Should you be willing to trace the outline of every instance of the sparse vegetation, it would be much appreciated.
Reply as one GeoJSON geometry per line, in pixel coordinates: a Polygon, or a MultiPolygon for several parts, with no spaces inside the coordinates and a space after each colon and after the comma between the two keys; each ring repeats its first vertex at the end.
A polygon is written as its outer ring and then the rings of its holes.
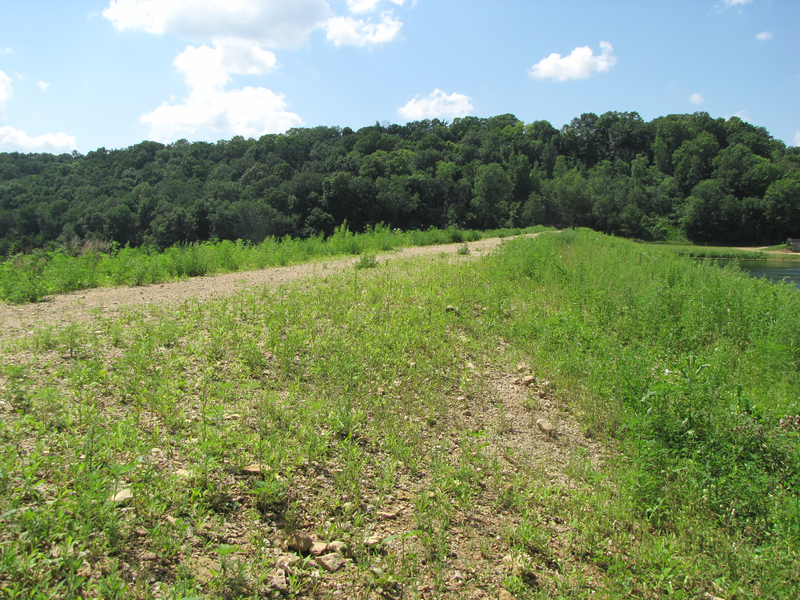
{"type": "Polygon", "coordinates": [[[279,563],[285,566],[285,595],[296,598],[365,597],[372,593],[392,598],[496,596],[502,586],[519,598],[796,598],[800,593],[800,445],[799,436],[800,296],[794,289],[582,229],[506,242],[504,250],[478,261],[454,256],[391,262],[383,267],[286,287],[245,292],[215,301],[131,308],[119,319],[37,328],[3,341],[0,418],[0,589],[7,598],[85,597],[118,598],[260,598],[279,595],[271,580],[279,563]],[[347,545],[348,563],[334,574],[323,570],[307,553],[287,550],[287,536],[296,533],[347,545]],[[537,433],[536,420],[544,415],[555,425],[553,436],[537,433]]]}

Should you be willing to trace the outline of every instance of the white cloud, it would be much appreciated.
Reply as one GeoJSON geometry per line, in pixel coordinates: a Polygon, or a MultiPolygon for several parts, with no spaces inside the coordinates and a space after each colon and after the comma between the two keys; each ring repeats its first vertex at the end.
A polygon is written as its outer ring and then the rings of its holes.
{"type": "Polygon", "coordinates": [[[256,41],[268,46],[281,47],[295,46],[302,43],[313,30],[323,25],[329,15],[329,8],[326,0],[239,0],[112,0],[102,14],[119,31],[140,30],[156,34],[171,33],[190,39],[205,42],[222,37],[233,37],[256,41]]]}
{"type": "Polygon", "coordinates": [[[76,138],[68,135],[62,132],[55,134],[46,134],[35,137],[31,137],[23,131],[8,126],[0,127],[0,151],[5,152],[42,152],[61,153],[69,151],[76,148],[76,138]]]}
{"type": "Polygon", "coordinates": [[[183,73],[187,84],[191,89],[216,89],[220,91],[224,85],[230,82],[230,74],[257,75],[268,73],[275,69],[276,57],[272,52],[261,49],[257,44],[245,40],[228,38],[214,41],[214,48],[205,45],[198,48],[189,45],[175,60],[173,64],[183,73]]]}
{"type": "Polygon", "coordinates": [[[772,38],[772,33],[768,31],[764,31],[756,35],[756,38],[760,41],[766,41],[772,38]]]}
{"type": "Polygon", "coordinates": [[[696,104],[700,104],[704,102],[704,99],[702,95],[698,93],[694,93],[689,98],[692,103],[696,104]]]}
{"type": "Polygon", "coordinates": [[[734,114],[734,116],[739,118],[744,121],[749,122],[750,122],[750,120],[748,116],[747,117],[746,112],[747,111],[743,110],[734,114]]]}
{"type": "Polygon", "coordinates": [[[0,54],[9,54],[13,52],[13,51],[10,47],[6,47],[4,48],[0,48],[0,54]]]}
{"type": "MultiPolygon", "coordinates": [[[[374,11],[382,0],[347,0],[347,4],[348,10],[352,13],[365,13],[374,11]]],[[[395,5],[402,6],[405,4],[406,0],[391,0],[395,5]]],[[[412,0],[412,6],[416,4],[416,0],[412,0]]]]}
{"type": "Polygon", "coordinates": [[[150,125],[150,137],[156,141],[167,142],[194,134],[198,129],[208,129],[217,133],[255,137],[268,133],[280,132],[304,123],[297,114],[286,110],[285,96],[262,87],[249,87],[228,91],[223,88],[231,81],[231,74],[255,75],[268,73],[275,68],[276,60],[274,54],[259,47],[255,42],[233,39],[223,39],[214,41],[214,48],[207,46],[197,48],[190,46],[175,59],[174,64],[183,75],[189,90],[187,98],[180,104],[165,103],[151,112],[142,116],[139,120],[150,125]]]}
{"type": "Polygon", "coordinates": [[[798,131],[795,136],[794,141],[794,145],[796,146],[800,146],[800,131],[798,131]]]}
{"type": "Polygon", "coordinates": [[[363,13],[370,12],[375,10],[380,1],[381,0],[347,0],[348,10],[353,13],[363,13]]]}
{"type": "Polygon", "coordinates": [[[554,52],[531,67],[528,74],[538,79],[552,79],[556,81],[565,81],[569,79],[586,79],[596,72],[606,72],[616,63],[616,57],[612,55],[613,47],[609,42],[600,41],[601,54],[595,56],[591,48],[587,46],[575,48],[568,56],[564,57],[554,52]]]}
{"type": "Polygon", "coordinates": [[[50,83],[44,81],[41,81],[37,82],[37,85],[41,91],[46,92],[49,90],[50,83]]]}
{"type": "Polygon", "coordinates": [[[451,119],[468,115],[474,108],[471,102],[471,98],[463,94],[456,93],[448,94],[437,88],[426,98],[415,98],[411,100],[404,106],[398,109],[398,113],[403,117],[409,120],[420,120],[428,118],[436,118],[451,119]]]}
{"type": "Polygon", "coordinates": [[[0,109],[2,106],[11,97],[13,92],[11,84],[11,79],[2,71],[0,71],[0,109]]]}
{"type": "Polygon", "coordinates": [[[741,6],[747,4],[748,4],[753,1],[751,0],[723,0],[723,4],[727,7],[741,6]]]}
{"type": "Polygon", "coordinates": [[[403,24],[400,20],[393,17],[390,11],[381,14],[381,21],[376,23],[371,21],[356,20],[351,17],[333,17],[326,24],[327,32],[326,37],[338,47],[349,45],[361,47],[389,42],[396,38],[403,24]]]}

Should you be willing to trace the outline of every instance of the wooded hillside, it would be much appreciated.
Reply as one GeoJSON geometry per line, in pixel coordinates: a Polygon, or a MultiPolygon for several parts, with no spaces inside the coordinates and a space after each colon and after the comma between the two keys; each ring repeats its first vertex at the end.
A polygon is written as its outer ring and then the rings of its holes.
{"type": "Polygon", "coordinates": [[[168,145],[147,141],[125,149],[60,155],[0,153],[0,254],[5,255],[75,239],[99,238],[133,246],[145,244],[163,248],[179,242],[213,239],[241,239],[258,242],[268,236],[328,234],[345,219],[353,232],[382,222],[401,229],[456,226],[483,229],[532,225],[585,226],[616,235],[655,240],[681,235],[700,242],[775,243],[800,235],[800,151],[772,138],[767,131],[735,117],[727,120],[700,113],[665,116],[646,123],[637,113],[608,112],[602,115],[584,114],[559,130],[545,120],[526,124],[509,114],[488,118],[464,117],[449,123],[436,120],[366,127],[355,132],[347,127],[300,128],[254,140],[238,137],[213,143],[181,140],[168,145]]]}

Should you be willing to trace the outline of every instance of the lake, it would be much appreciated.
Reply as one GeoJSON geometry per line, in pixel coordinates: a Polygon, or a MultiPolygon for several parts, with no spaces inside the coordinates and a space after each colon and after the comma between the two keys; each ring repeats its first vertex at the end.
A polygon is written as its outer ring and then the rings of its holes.
{"type": "Polygon", "coordinates": [[[776,259],[771,259],[767,260],[738,260],[737,262],[742,269],[748,272],[751,277],[762,278],[766,278],[775,283],[787,280],[794,284],[796,288],[800,289],[800,261],[792,261],[776,259]]]}

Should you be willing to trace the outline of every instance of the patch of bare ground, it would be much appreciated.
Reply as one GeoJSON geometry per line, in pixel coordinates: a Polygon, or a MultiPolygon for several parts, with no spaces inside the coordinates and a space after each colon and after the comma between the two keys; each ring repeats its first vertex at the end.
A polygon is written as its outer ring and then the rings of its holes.
{"type": "MultiPolygon", "coordinates": [[[[205,300],[222,298],[246,290],[263,286],[276,287],[300,280],[330,277],[352,268],[359,260],[358,256],[311,262],[289,266],[200,277],[174,282],[134,287],[99,288],[58,295],[45,302],[23,305],[0,304],[0,339],[22,336],[33,327],[59,327],[72,322],[88,323],[100,318],[119,317],[125,307],[140,305],[178,304],[189,299],[205,300]]],[[[395,259],[456,253],[464,244],[441,245],[404,248],[377,256],[377,260],[384,262],[395,259]]],[[[463,257],[465,261],[491,251],[508,238],[489,238],[467,244],[472,253],[463,257]]]]}

